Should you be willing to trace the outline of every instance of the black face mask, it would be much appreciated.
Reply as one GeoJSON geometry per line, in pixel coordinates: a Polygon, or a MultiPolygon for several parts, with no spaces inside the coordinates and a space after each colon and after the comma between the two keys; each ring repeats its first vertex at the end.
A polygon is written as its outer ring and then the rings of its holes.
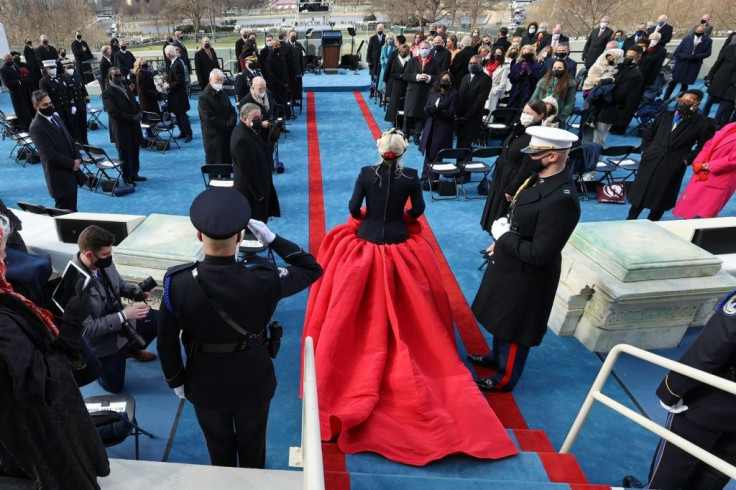
{"type": "Polygon", "coordinates": [[[524,53],[522,57],[524,61],[530,62],[531,61],[534,59],[534,55],[531,53],[524,53]]]}
{"type": "Polygon", "coordinates": [[[123,85],[124,83],[124,79],[122,75],[116,75],[112,77],[113,84],[114,83],[118,85],[123,85]]]}
{"type": "Polygon", "coordinates": [[[252,127],[253,129],[260,128],[263,120],[261,117],[259,117],[251,120],[252,122],[252,127]]]}
{"type": "Polygon", "coordinates": [[[623,63],[624,66],[632,66],[634,65],[636,60],[632,58],[624,58],[623,63]]]}
{"type": "Polygon", "coordinates": [[[701,20],[701,24],[705,25],[709,22],[707,20],[703,19],[701,20]]]}
{"type": "Polygon", "coordinates": [[[103,259],[98,257],[93,253],[93,254],[95,258],[94,266],[100,269],[104,269],[112,265],[113,260],[112,255],[108,256],[108,257],[103,259]]]}
{"type": "Polygon", "coordinates": [[[510,53],[509,53],[508,57],[511,59],[516,59],[518,57],[518,53],[514,52],[510,53]]]}
{"type": "Polygon", "coordinates": [[[552,70],[552,75],[557,78],[560,78],[564,76],[565,72],[564,70],[552,70]]]}
{"type": "Polygon", "coordinates": [[[615,59],[607,59],[607,62],[609,66],[614,66],[616,64],[615,59]]]}
{"type": "Polygon", "coordinates": [[[77,35],[76,38],[77,40],[81,40],[82,38],[82,36],[81,35],[77,35]]]}
{"type": "Polygon", "coordinates": [[[126,46],[121,46],[120,49],[121,51],[125,52],[127,48],[126,46]]]}
{"type": "Polygon", "coordinates": [[[434,47],[435,51],[439,51],[438,52],[442,50],[443,48],[443,46],[441,45],[435,45],[434,47]]]}
{"type": "Polygon", "coordinates": [[[13,65],[13,61],[11,60],[6,62],[5,61],[6,66],[11,66],[13,65]]]}
{"type": "Polygon", "coordinates": [[[566,58],[567,57],[567,53],[562,52],[558,52],[554,55],[558,58],[556,59],[561,59],[561,60],[566,58]]]}
{"type": "Polygon", "coordinates": [[[38,112],[47,117],[51,117],[54,113],[54,109],[53,104],[49,106],[38,110],[38,112]]]}
{"type": "Polygon", "coordinates": [[[494,56],[494,60],[499,61],[503,60],[503,55],[501,54],[497,54],[495,55],[494,56]]]}
{"type": "Polygon", "coordinates": [[[16,64],[20,64],[21,62],[21,58],[17,56],[13,58],[13,60],[16,64]]]}
{"type": "Polygon", "coordinates": [[[531,170],[534,172],[538,173],[544,170],[545,169],[545,165],[543,163],[543,158],[539,158],[541,159],[537,159],[533,160],[533,162],[531,166],[531,170]]]}
{"type": "Polygon", "coordinates": [[[143,63],[142,65],[141,63],[141,68],[144,69],[148,69],[149,65],[147,63],[143,63]]]}
{"type": "Polygon", "coordinates": [[[439,87],[443,89],[448,89],[451,85],[452,84],[448,81],[442,81],[439,83],[439,87]]]}
{"type": "Polygon", "coordinates": [[[684,103],[677,102],[675,108],[675,109],[681,116],[686,117],[692,114],[697,110],[696,106],[684,103]]]}
{"type": "Polygon", "coordinates": [[[48,40],[43,40],[42,43],[44,45],[48,45],[48,40]]]}
{"type": "Polygon", "coordinates": [[[172,39],[167,39],[168,44],[174,44],[174,40],[172,39]]]}
{"type": "Polygon", "coordinates": [[[703,36],[703,33],[699,32],[695,32],[694,35],[699,38],[699,37],[703,36]]]}

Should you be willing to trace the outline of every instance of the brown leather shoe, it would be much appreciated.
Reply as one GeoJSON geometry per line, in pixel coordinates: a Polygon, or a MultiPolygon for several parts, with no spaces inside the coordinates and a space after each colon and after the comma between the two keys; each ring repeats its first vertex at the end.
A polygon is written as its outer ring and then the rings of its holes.
{"type": "Polygon", "coordinates": [[[132,350],[128,353],[128,357],[140,362],[149,362],[154,360],[158,357],[155,354],[144,350],[132,350]]]}

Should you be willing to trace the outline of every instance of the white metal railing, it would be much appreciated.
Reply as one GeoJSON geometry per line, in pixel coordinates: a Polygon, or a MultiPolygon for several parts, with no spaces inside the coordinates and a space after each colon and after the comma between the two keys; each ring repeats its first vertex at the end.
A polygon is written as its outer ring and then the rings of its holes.
{"type": "Polygon", "coordinates": [[[313,340],[312,337],[306,337],[304,347],[302,422],[302,435],[303,479],[303,489],[308,490],[325,490],[320,427],[313,340]]]}
{"type": "Polygon", "coordinates": [[[625,353],[665,368],[727,392],[736,395],[736,383],[630,345],[624,344],[618,344],[610,351],[580,410],[559,452],[568,454],[592,407],[594,401],[598,401],[627,418],[671,443],[733,479],[736,478],[736,466],[732,465],[668,430],[629,408],[601,393],[603,387],[614,365],[621,353],[625,353]]]}

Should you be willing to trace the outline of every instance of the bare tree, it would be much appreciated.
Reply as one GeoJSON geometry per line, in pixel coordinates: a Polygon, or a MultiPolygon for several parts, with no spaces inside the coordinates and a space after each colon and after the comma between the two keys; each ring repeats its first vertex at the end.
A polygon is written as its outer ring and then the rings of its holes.
{"type": "Polygon", "coordinates": [[[194,27],[194,34],[196,40],[202,25],[202,20],[207,15],[211,2],[207,0],[175,0],[168,3],[166,7],[173,9],[177,9],[181,15],[191,20],[194,27]]]}

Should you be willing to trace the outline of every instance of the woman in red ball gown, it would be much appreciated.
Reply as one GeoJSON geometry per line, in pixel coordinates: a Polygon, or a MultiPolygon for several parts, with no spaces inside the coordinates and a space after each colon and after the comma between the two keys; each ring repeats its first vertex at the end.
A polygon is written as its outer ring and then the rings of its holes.
{"type": "Polygon", "coordinates": [[[376,452],[391,460],[412,465],[423,465],[451,454],[464,453],[480,458],[500,458],[516,454],[517,450],[458,356],[449,303],[437,261],[417,219],[423,212],[425,206],[416,170],[401,167],[400,158],[408,145],[399,131],[391,130],[378,139],[380,163],[361,168],[349,206],[351,218],[328,233],[320,248],[318,260],[325,270],[323,277],[311,288],[303,335],[314,338],[318,397],[322,440],[328,441],[336,437],[339,448],[349,454],[365,451],[376,452]],[[412,208],[403,210],[408,198],[412,208]],[[360,208],[365,199],[365,212],[360,208]]]}

